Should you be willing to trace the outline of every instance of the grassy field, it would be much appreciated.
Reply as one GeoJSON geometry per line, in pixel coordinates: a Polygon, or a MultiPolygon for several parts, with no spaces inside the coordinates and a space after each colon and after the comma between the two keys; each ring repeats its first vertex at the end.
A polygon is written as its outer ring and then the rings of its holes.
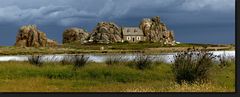
{"type": "Polygon", "coordinates": [[[0,62],[0,91],[3,92],[235,92],[235,63],[231,63],[230,67],[221,68],[215,64],[211,69],[210,76],[210,80],[206,83],[203,84],[197,83],[191,85],[189,84],[184,84],[180,85],[175,82],[173,74],[171,71],[171,64],[161,63],[154,63],[154,68],[143,70],[141,70],[124,65],[114,65],[110,66],[104,63],[97,63],[89,62],[83,67],[73,71],[73,65],[63,65],[60,63],[44,63],[42,67],[35,66],[27,62],[0,62]]]}
{"type": "Polygon", "coordinates": [[[78,43],[72,43],[70,44],[64,44],[57,47],[51,48],[46,47],[38,48],[27,47],[25,48],[20,47],[8,46],[0,47],[0,55],[13,55],[40,54],[71,54],[90,53],[98,53],[102,54],[111,53],[137,53],[142,52],[140,53],[154,54],[158,53],[175,52],[183,51],[193,47],[197,48],[201,49],[199,48],[207,47],[208,50],[235,50],[235,46],[233,45],[223,45],[203,44],[196,44],[184,43],[173,46],[164,46],[158,43],[124,43],[104,44],[86,44],[82,45],[78,43]],[[103,47],[105,49],[99,49],[103,47]]]}

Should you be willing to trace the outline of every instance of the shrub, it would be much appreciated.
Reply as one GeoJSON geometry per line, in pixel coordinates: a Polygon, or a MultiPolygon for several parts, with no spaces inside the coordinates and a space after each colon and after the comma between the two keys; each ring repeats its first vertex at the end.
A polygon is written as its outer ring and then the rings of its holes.
{"type": "Polygon", "coordinates": [[[72,65],[73,64],[73,60],[72,56],[69,56],[67,55],[63,57],[61,61],[60,61],[62,65],[72,65]]]}
{"type": "Polygon", "coordinates": [[[87,57],[84,55],[75,55],[73,56],[64,56],[61,61],[60,61],[62,65],[74,65],[74,70],[76,70],[76,69],[84,66],[84,64],[85,66],[88,61],[89,57],[87,57]]]}
{"type": "Polygon", "coordinates": [[[107,57],[107,59],[105,61],[106,64],[109,65],[119,65],[123,63],[128,61],[128,59],[122,56],[111,56],[107,57]]]}
{"type": "Polygon", "coordinates": [[[87,57],[84,55],[76,55],[73,57],[74,69],[75,70],[81,67],[85,66],[88,61],[89,57],[87,57]]]}
{"type": "Polygon", "coordinates": [[[41,59],[42,59],[42,56],[38,55],[33,55],[28,57],[28,62],[31,64],[38,66],[42,66],[43,63],[41,59]]]}
{"type": "Polygon", "coordinates": [[[230,66],[233,60],[233,63],[235,61],[234,58],[232,59],[226,56],[225,52],[223,55],[218,56],[219,58],[220,63],[219,66],[221,68],[225,68],[230,66]]]}
{"type": "Polygon", "coordinates": [[[193,49],[194,50],[188,49],[187,51],[178,53],[178,54],[174,56],[174,62],[172,68],[172,70],[175,76],[175,81],[176,79],[177,83],[181,84],[183,81],[189,83],[193,83],[197,81],[201,82],[205,82],[208,78],[209,74],[208,73],[210,69],[210,68],[213,64],[213,58],[217,57],[212,54],[214,53],[210,53],[205,49],[201,50],[197,50],[193,49]]]}
{"type": "Polygon", "coordinates": [[[141,55],[137,55],[133,61],[129,63],[138,69],[142,70],[146,69],[150,69],[152,67],[153,63],[153,58],[148,55],[147,55],[139,54],[141,55]]]}
{"type": "Polygon", "coordinates": [[[125,41],[122,43],[127,44],[129,43],[129,41],[125,41]]]}

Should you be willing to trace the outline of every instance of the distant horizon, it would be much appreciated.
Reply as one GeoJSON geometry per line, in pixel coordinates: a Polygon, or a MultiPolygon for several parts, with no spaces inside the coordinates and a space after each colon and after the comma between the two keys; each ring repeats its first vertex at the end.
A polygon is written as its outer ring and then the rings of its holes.
{"type": "Polygon", "coordinates": [[[90,32],[95,28],[98,22],[113,22],[120,26],[129,27],[127,26],[135,27],[139,27],[140,22],[144,18],[151,18],[155,16],[160,16],[161,20],[166,24],[169,29],[174,31],[176,41],[184,43],[215,44],[235,44],[235,0],[153,0],[150,2],[147,0],[128,0],[127,2],[124,0],[58,0],[27,0],[23,1],[15,0],[1,0],[0,9],[0,46],[10,46],[14,45],[19,28],[24,25],[32,24],[36,24],[40,31],[45,32],[48,38],[56,40],[60,44],[62,44],[62,35],[65,29],[74,27],[83,28],[90,32]]]}

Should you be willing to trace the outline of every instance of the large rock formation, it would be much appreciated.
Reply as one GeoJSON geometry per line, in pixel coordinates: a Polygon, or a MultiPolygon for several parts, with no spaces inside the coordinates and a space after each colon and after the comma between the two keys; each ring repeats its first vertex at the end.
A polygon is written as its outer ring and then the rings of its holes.
{"type": "Polygon", "coordinates": [[[90,40],[89,40],[90,42],[99,43],[111,43],[120,42],[122,41],[121,28],[119,28],[116,24],[112,23],[105,22],[101,22],[99,23],[98,23],[96,28],[93,31],[90,36],[90,40]]]}
{"type": "Polygon", "coordinates": [[[36,25],[26,25],[28,26],[24,26],[19,29],[19,32],[16,38],[16,41],[15,46],[24,47],[43,47],[56,46],[57,44],[57,42],[49,39],[47,38],[45,33],[40,31],[40,30],[37,29],[36,25]]]}
{"type": "Polygon", "coordinates": [[[173,31],[168,30],[167,26],[163,23],[160,21],[160,17],[158,16],[156,17],[154,17],[150,19],[148,18],[143,19],[140,24],[140,29],[142,29],[147,40],[147,41],[156,42],[161,42],[159,43],[174,45],[175,43],[175,41],[173,31]]]}
{"type": "Polygon", "coordinates": [[[66,29],[63,34],[63,43],[79,42],[82,44],[88,42],[86,41],[89,36],[89,33],[88,33],[82,29],[78,28],[68,28],[70,29],[66,29]]]}

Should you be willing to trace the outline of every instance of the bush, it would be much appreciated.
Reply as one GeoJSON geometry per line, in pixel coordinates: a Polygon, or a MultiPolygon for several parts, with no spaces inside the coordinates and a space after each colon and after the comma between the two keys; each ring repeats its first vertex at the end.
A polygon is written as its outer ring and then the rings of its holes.
{"type": "Polygon", "coordinates": [[[138,69],[142,70],[149,69],[152,67],[153,63],[153,58],[148,55],[139,54],[141,55],[137,55],[133,61],[129,63],[138,69]]]}
{"type": "Polygon", "coordinates": [[[219,58],[220,63],[219,66],[221,68],[225,68],[230,66],[231,64],[232,63],[236,60],[233,59],[235,58],[232,59],[227,57],[225,53],[222,55],[218,56],[219,58]],[[233,61],[233,62],[232,62],[232,61],[233,61]]]}
{"type": "Polygon", "coordinates": [[[179,53],[178,54],[174,56],[174,62],[172,68],[172,70],[175,76],[175,80],[180,84],[183,82],[191,83],[198,82],[205,82],[208,78],[209,74],[208,73],[210,69],[210,68],[213,64],[213,60],[216,56],[213,55],[213,53],[208,53],[206,49],[200,50],[196,51],[198,50],[192,49],[194,50],[188,49],[187,51],[179,53]]]}
{"type": "Polygon", "coordinates": [[[125,41],[122,43],[127,44],[129,43],[129,41],[125,41]]]}
{"type": "Polygon", "coordinates": [[[89,57],[87,57],[84,55],[76,55],[73,57],[74,69],[75,70],[81,67],[85,66],[88,61],[89,57]]]}
{"type": "Polygon", "coordinates": [[[42,66],[43,63],[41,59],[42,59],[42,56],[38,55],[33,55],[28,57],[28,62],[31,64],[38,66],[42,66]]]}
{"type": "Polygon", "coordinates": [[[128,59],[122,56],[111,56],[107,57],[107,59],[105,61],[106,64],[109,65],[119,65],[123,63],[128,61],[128,59]]]}
{"type": "Polygon", "coordinates": [[[87,64],[89,57],[87,57],[84,55],[77,55],[73,56],[64,56],[61,61],[61,64],[64,65],[74,65],[74,70],[76,70],[78,68],[85,66],[87,64]]]}
{"type": "Polygon", "coordinates": [[[73,63],[73,57],[71,56],[64,56],[61,61],[60,61],[62,65],[72,65],[73,63]]]}

